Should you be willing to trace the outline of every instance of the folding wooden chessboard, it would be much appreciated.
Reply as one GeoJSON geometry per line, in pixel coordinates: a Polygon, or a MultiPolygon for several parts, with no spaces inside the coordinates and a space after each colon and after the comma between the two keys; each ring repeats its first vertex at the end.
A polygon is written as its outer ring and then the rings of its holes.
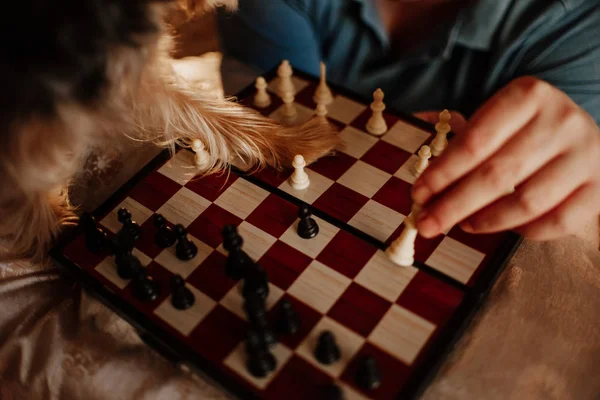
{"type": "MultiPolygon", "coordinates": [[[[333,86],[334,96],[327,119],[338,128],[347,146],[343,152],[323,159],[305,169],[311,181],[309,188],[299,192],[291,188],[287,181],[292,171],[277,172],[268,169],[251,176],[234,169],[230,174],[197,177],[192,152],[183,149],[173,157],[164,151],[93,214],[111,238],[121,226],[116,215],[121,206],[128,209],[143,232],[133,251],[162,290],[156,300],[144,304],[133,295],[131,283],[118,277],[113,256],[108,251],[95,254],[87,250],[84,235],[79,227],[52,252],[53,257],[75,274],[82,284],[131,323],[151,345],[176,362],[204,372],[242,398],[288,399],[322,399],[324,387],[334,383],[342,389],[346,399],[379,399],[410,398],[422,390],[517,247],[521,239],[512,232],[473,236],[456,227],[434,239],[417,238],[415,266],[406,268],[391,264],[383,250],[398,236],[411,207],[410,188],[415,179],[412,170],[418,149],[432,139],[432,127],[405,114],[389,111],[384,114],[390,130],[379,139],[366,133],[365,125],[370,113],[367,100],[333,86]],[[225,275],[226,252],[221,245],[221,228],[227,224],[235,224],[244,240],[244,250],[268,273],[270,294],[266,302],[270,321],[275,321],[282,298],[290,301],[299,315],[301,326],[296,334],[281,337],[273,350],[278,367],[265,378],[257,379],[247,373],[244,340],[248,325],[238,284],[225,275]],[[159,212],[172,224],[184,224],[199,253],[189,262],[176,258],[174,246],[163,250],[154,243],[155,229],[151,218],[159,212]],[[333,332],[341,351],[341,360],[331,365],[322,365],[313,356],[318,335],[326,330],[333,332]],[[372,391],[358,388],[355,378],[358,361],[367,354],[375,358],[381,377],[381,385],[372,391]],[[180,274],[196,298],[194,306],[181,312],[171,305],[169,284],[171,275],[180,274]],[[296,232],[298,205],[308,203],[321,230],[314,239],[301,239],[296,232]]],[[[297,71],[293,77],[296,90],[297,124],[313,118],[315,106],[312,97],[319,80],[297,71]]],[[[281,121],[282,102],[274,92],[276,73],[266,74],[273,105],[259,112],[281,121]]],[[[253,85],[238,94],[239,101],[252,107],[253,85]]]]}

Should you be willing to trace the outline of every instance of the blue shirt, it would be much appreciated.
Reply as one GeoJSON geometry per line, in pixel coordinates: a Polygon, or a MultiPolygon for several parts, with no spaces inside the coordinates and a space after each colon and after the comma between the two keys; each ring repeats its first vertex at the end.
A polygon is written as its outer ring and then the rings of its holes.
{"type": "Polygon", "coordinates": [[[374,3],[369,0],[240,0],[240,10],[233,14],[223,11],[218,14],[223,53],[267,70],[287,58],[297,68],[318,76],[319,60],[328,64],[328,80],[347,87],[368,97],[379,86],[386,92],[386,103],[409,112],[426,110],[455,109],[469,116],[492,95],[516,77],[531,75],[547,81],[565,92],[600,123],[600,0],[479,0],[459,13],[450,23],[440,26],[432,26],[432,38],[408,53],[395,54],[374,3]]]}

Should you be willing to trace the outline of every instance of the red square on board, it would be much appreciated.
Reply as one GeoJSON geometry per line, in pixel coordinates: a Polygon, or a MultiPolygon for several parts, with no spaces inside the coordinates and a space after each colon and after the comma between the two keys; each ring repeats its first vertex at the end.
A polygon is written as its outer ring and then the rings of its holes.
{"type": "Polygon", "coordinates": [[[396,173],[399,169],[411,156],[411,154],[403,150],[384,141],[379,140],[361,159],[362,161],[378,168],[392,175],[396,173]]]}
{"type": "Polygon", "coordinates": [[[202,356],[215,363],[221,363],[226,356],[245,338],[248,326],[247,322],[243,320],[226,309],[218,303],[215,308],[209,313],[191,333],[189,337],[189,341],[195,350],[202,356]]]}
{"type": "MultiPolygon", "coordinates": [[[[154,216],[150,216],[140,227],[141,231],[140,239],[135,243],[135,247],[151,258],[155,258],[163,249],[155,244],[155,236],[158,230],[154,225],[154,216]]],[[[167,225],[172,228],[172,224],[167,221],[167,225]]]]}
{"type": "Polygon", "coordinates": [[[232,173],[224,173],[220,174],[213,174],[202,177],[195,177],[186,184],[185,187],[196,193],[206,199],[212,202],[216,200],[226,189],[238,179],[238,176],[232,173]]]}
{"type": "Polygon", "coordinates": [[[323,157],[313,164],[308,168],[334,181],[336,181],[356,163],[357,159],[339,151],[335,155],[323,157]]]}
{"type": "Polygon", "coordinates": [[[327,245],[318,256],[317,260],[337,271],[352,279],[355,277],[376,252],[377,248],[368,243],[345,231],[341,230],[335,236],[327,245]]]}
{"type": "Polygon", "coordinates": [[[256,178],[263,182],[267,183],[274,187],[278,187],[291,176],[293,170],[287,170],[280,171],[273,168],[265,168],[252,174],[251,176],[256,178]]]}
{"type": "Polygon", "coordinates": [[[346,290],[328,313],[328,316],[339,322],[343,325],[353,330],[362,336],[367,337],[385,314],[391,305],[391,303],[365,288],[353,282],[346,290]]]}
{"type": "Polygon", "coordinates": [[[275,237],[278,238],[291,226],[297,218],[298,212],[298,207],[291,203],[273,194],[269,194],[246,219],[246,221],[275,237]]]}
{"type": "Polygon", "coordinates": [[[90,270],[96,268],[104,259],[110,255],[108,247],[103,251],[96,254],[87,249],[85,238],[85,235],[82,234],[77,236],[69,243],[65,247],[63,254],[65,257],[78,266],[86,270],[90,270]]]}
{"type": "Polygon", "coordinates": [[[269,385],[261,398],[269,400],[303,400],[310,399],[317,400],[324,399],[323,394],[324,387],[333,381],[326,374],[298,356],[294,354],[269,385]]]}
{"type": "Polygon", "coordinates": [[[181,189],[181,185],[162,174],[157,171],[154,171],[139,183],[129,192],[128,196],[153,211],[157,210],[171,198],[177,191],[181,189]]]}
{"type": "Polygon", "coordinates": [[[462,301],[464,297],[464,293],[460,290],[445,283],[421,271],[419,271],[402,293],[397,301],[397,304],[410,311],[428,320],[438,326],[443,325],[450,318],[462,301]]]}
{"type": "Polygon", "coordinates": [[[312,110],[316,110],[316,104],[313,98],[317,87],[318,83],[314,82],[310,82],[310,84],[300,91],[295,95],[294,102],[302,105],[312,110]]]}
{"type": "Polygon", "coordinates": [[[269,311],[268,318],[275,330],[277,327],[277,320],[279,316],[281,300],[286,299],[291,303],[298,316],[300,324],[299,329],[296,333],[289,335],[279,335],[278,338],[280,342],[293,349],[300,345],[312,330],[322,317],[322,314],[313,309],[301,301],[287,294],[285,294],[279,302],[269,311]]]}
{"type": "Polygon", "coordinates": [[[266,272],[271,282],[283,290],[287,290],[297,278],[307,267],[313,260],[309,257],[285,243],[278,240],[261,258],[258,263],[266,272]]]}
{"type": "Polygon", "coordinates": [[[376,347],[367,341],[351,361],[341,376],[342,380],[371,398],[378,399],[395,399],[406,384],[412,372],[411,368],[402,362],[376,347]],[[381,385],[377,388],[370,391],[366,391],[359,388],[356,383],[356,376],[360,360],[366,356],[370,356],[374,357],[381,377],[381,385]]]}
{"type": "Polygon", "coordinates": [[[199,267],[197,267],[187,279],[187,282],[195,287],[216,301],[220,301],[237,282],[228,277],[225,272],[227,258],[228,257],[214,250],[199,267]]]}
{"type": "Polygon", "coordinates": [[[234,215],[213,203],[196,218],[188,228],[188,233],[205,243],[214,248],[217,248],[222,242],[222,236],[221,231],[225,225],[230,224],[237,226],[243,221],[240,218],[234,215]]]}
{"type": "Polygon", "coordinates": [[[386,206],[406,216],[410,213],[412,206],[411,185],[408,183],[394,176],[392,176],[377,193],[373,196],[373,200],[386,206]]]}
{"type": "Polygon", "coordinates": [[[335,183],[324,192],[313,204],[314,207],[344,222],[348,222],[368,201],[367,197],[340,184],[335,183]]]}

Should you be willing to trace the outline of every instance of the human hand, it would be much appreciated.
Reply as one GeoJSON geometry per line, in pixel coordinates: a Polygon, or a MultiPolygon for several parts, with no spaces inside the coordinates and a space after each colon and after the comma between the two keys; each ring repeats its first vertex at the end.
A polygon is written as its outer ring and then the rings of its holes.
{"type": "Polygon", "coordinates": [[[412,194],[414,201],[424,205],[416,225],[422,236],[430,238],[460,222],[463,230],[473,233],[489,233],[512,229],[531,239],[548,240],[574,233],[590,219],[596,220],[600,210],[600,129],[592,118],[565,94],[548,83],[529,77],[515,79],[479,109],[467,123],[453,115],[452,128],[457,134],[443,154],[432,162],[415,183],[412,194]]]}

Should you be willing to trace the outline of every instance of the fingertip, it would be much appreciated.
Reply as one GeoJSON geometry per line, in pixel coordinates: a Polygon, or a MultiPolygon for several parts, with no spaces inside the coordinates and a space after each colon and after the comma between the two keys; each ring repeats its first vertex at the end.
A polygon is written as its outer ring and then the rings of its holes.
{"type": "Polygon", "coordinates": [[[431,195],[431,191],[426,184],[422,181],[418,181],[413,187],[411,192],[412,194],[412,199],[414,203],[421,204],[425,204],[431,195]]]}

